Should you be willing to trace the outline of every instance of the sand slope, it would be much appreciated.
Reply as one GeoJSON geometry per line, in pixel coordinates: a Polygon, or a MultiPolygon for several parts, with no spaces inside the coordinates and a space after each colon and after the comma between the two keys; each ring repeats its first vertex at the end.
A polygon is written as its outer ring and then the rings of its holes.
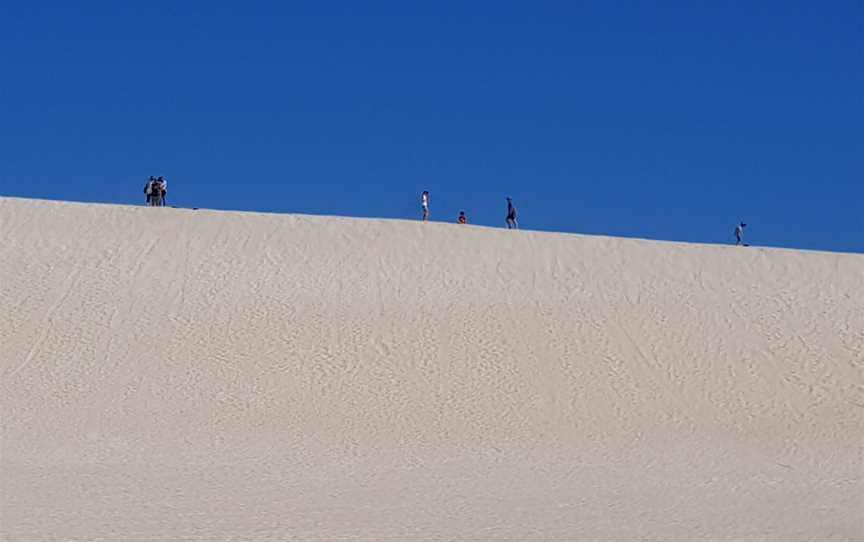
{"type": "Polygon", "coordinates": [[[864,256],[682,244],[393,221],[144,208],[0,199],[0,379],[2,383],[1,534],[4,540],[232,540],[759,541],[864,540],[864,378],[864,256]]]}

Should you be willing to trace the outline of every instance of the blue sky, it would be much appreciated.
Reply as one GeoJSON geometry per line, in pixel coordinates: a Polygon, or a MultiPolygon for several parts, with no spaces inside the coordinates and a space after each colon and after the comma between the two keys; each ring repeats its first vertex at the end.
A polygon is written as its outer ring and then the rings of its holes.
{"type": "Polygon", "coordinates": [[[0,2],[0,195],[139,204],[147,175],[165,175],[171,183],[170,202],[178,206],[403,218],[417,217],[419,191],[431,190],[433,219],[452,221],[463,208],[473,223],[503,226],[505,195],[514,196],[525,228],[704,242],[729,242],[736,221],[746,220],[752,244],[864,252],[864,53],[864,8],[860,1],[786,2],[257,2],[0,2]]]}

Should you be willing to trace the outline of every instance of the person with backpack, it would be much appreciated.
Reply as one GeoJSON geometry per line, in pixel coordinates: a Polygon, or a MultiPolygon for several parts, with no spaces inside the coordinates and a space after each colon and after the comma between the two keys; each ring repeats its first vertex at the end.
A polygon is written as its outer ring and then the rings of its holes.
{"type": "Polygon", "coordinates": [[[736,239],[736,246],[741,245],[748,246],[744,241],[744,230],[747,226],[744,222],[740,222],[738,226],[737,225],[734,232],[736,239]]]}
{"type": "Polygon", "coordinates": [[[506,197],[507,205],[507,209],[506,222],[508,229],[518,229],[517,214],[516,207],[513,205],[511,197],[506,197]]]}
{"type": "Polygon", "coordinates": [[[429,192],[424,190],[421,195],[422,221],[428,221],[430,213],[429,208],[429,192]]]}

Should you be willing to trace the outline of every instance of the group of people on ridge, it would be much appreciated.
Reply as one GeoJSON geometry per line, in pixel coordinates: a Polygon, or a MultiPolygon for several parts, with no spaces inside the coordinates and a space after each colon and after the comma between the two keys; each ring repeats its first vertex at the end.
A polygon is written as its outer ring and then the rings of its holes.
{"type": "MultiPolygon", "coordinates": [[[[517,214],[516,208],[510,197],[507,197],[507,212],[505,221],[507,225],[508,229],[518,229],[517,214]]],[[[428,221],[430,214],[430,196],[429,191],[423,191],[421,195],[421,201],[422,221],[428,221]]],[[[465,211],[460,211],[456,221],[460,224],[467,224],[468,220],[465,211]]]]}
{"type": "MultiPolygon", "coordinates": [[[[146,204],[149,206],[164,206],[167,202],[167,181],[161,176],[157,177],[151,176],[143,189],[146,196],[146,204]]],[[[517,215],[517,211],[511,197],[506,197],[507,207],[505,221],[508,229],[518,229],[517,215]]],[[[429,191],[424,190],[421,195],[421,201],[422,219],[424,222],[429,220],[430,216],[430,195],[429,191]]],[[[740,222],[736,227],[734,233],[736,240],[736,245],[748,246],[744,241],[744,230],[747,226],[744,222],[740,222]]],[[[462,224],[468,224],[468,219],[465,211],[460,211],[457,219],[457,223],[462,224]]]]}
{"type": "MultiPolygon", "coordinates": [[[[507,209],[505,221],[508,229],[518,229],[517,214],[516,208],[511,197],[506,197],[507,209]]],[[[424,222],[429,220],[430,214],[430,195],[429,191],[424,190],[421,195],[421,203],[422,219],[424,222]]],[[[735,228],[734,233],[736,240],[736,245],[748,246],[744,241],[744,231],[747,224],[741,221],[735,228]]],[[[460,211],[457,219],[457,223],[462,224],[467,224],[468,220],[465,211],[460,211]]]]}
{"type": "Polygon", "coordinates": [[[151,176],[143,189],[146,196],[146,204],[149,206],[164,206],[167,202],[167,181],[161,176],[157,177],[151,176]]]}

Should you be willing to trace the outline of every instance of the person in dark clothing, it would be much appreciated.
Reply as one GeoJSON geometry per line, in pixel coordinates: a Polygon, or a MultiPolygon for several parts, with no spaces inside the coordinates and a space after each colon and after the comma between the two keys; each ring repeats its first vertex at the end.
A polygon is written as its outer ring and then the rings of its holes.
{"type": "Polygon", "coordinates": [[[460,224],[467,224],[467,218],[465,212],[466,211],[460,211],[457,221],[460,224]]]}
{"type": "Polygon", "coordinates": [[[735,228],[736,246],[740,245],[747,246],[744,240],[744,230],[747,225],[742,222],[735,228]]]}
{"type": "Polygon", "coordinates": [[[517,214],[516,207],[514,206],[510,197],[506,197],[507,205],[507,210],[506,221],[508,229],[518,229],[517,214]]]}
{"type": "Polygon", "coordinates": [[[165,193],[164,182],[161,177],[157,178],[151,176],[150,179],[145,187],[145,193],[147,196],[147,202],[149,206],[160,206],[164,205],[164,195],[165,193]]]}

